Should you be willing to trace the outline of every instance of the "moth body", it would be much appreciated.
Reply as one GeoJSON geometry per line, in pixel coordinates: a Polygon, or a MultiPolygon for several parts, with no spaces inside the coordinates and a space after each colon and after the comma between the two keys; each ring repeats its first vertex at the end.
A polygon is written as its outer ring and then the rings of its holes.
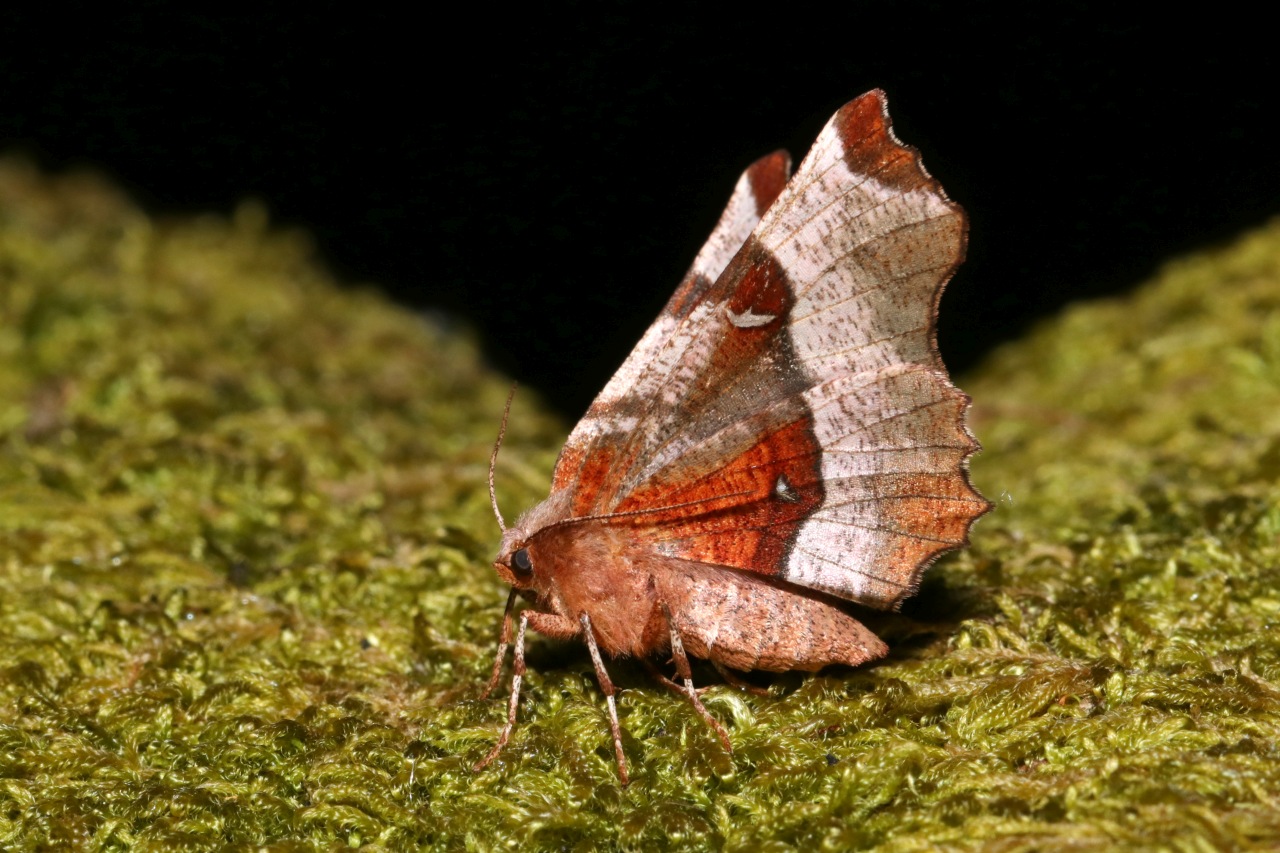
{"type": "Polygon", "coordinates": [[[821,595],[773,581],[686,560],[664,557],[638,545],[626,529],[591,520],[576,522],[560,519],[530,533],[524,532],[530,518],[546,518],[559,503],[554,497],[540,505],[508,531],[494,569],[515,588],[529,594],[533,611],[553,615],[577,627],[587,614],[600,650],[613,657],[653,658],[670,654],[672,628],[680,635],[687,653],[731,669],[746,671],[815,671],[831,664],[857,665],[885,655],[887,647],[859,621],[821,595]],[[528,570],[517,570],[511,562],[518,551],[526,552],[528,570]]]}

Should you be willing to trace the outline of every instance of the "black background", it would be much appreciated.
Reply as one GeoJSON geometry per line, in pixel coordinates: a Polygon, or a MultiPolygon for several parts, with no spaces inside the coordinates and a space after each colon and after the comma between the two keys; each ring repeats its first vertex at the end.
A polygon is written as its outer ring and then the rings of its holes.
{"type": "Polygon", "coordinates": [[[172,5],[131,4],[128,10],[7,9],[0,30],[0,150],[24,152],[52,170],[89,165],[122,182],[153,213],[226,210],[250,195],[266,202],[275,219],[313,231],[323,256],[347,281],[375,284],[404,305],[461,317],[478,328],[495,365],[539,389],[571,419],[579,414],[656,314],[714,223],[741,168],[779,146],[800,158],[827,117],[843,102],[874,86],[887,90],[899,137],[921,149],[927,166],[972,216],[970,259],[949,288],[942,307],[941,346],[949,365],[960,370],[1071,300],[1124,291],[1174,255],[1223,241],[1280,211],[1280,169],[1276,164],[1277,71],[1270,27],[1226,5],[1199,7],[1195,18],[1150,17],[1114,4],[1013,12],[986,3],[901,3],[778,6],[767,13],[571,4],[509,12],[488,3],[393,12],[371,5],[315,5],[198,16],[172,5]]]}

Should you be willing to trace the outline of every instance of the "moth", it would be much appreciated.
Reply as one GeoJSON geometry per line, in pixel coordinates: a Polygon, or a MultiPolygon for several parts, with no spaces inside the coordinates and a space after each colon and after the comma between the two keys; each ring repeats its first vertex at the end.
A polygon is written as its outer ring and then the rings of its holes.
{"type": "Polygon", "coordinates": [[[620,780],[629,781],[612,682],[604,658],[638,658],[669,686],[683,693],[731,752],[729,735],[704,706],[691,678],[689,657],[707,660],[735,685],[744,671],[815,671],[831,664],[858,665],[886,655],[887,646],[842,606],[841,600],[891,610],[915,591],[925,570],[941,553],[967,545],[970,525],[992,507],[969,483],[968,458],[980,447],[963,422],[969,398],[952,384],[937,351],[935,323],[942,289],[964,257],[967,235],[966,216],[893,133],[884,94],[876,89],[844,105],[829,121],[793,177],[785,151],[755,161],[742,175],[715,229],[661,313],[571,433],[559,457],[548,498],[507,527],[493,501],[503,536],[494,569],[511,586],[487,697],[498,684],[515,621],[514,669],[506,724],[480,770],[506,746],[516,722],[527,628],[554,638],[585,640],[605,697],[620,780]],[[657,672],[653,660],[671,659],[678,683],[657,672]],[[518,596],[530,604],[514,616],[518,596]]]}

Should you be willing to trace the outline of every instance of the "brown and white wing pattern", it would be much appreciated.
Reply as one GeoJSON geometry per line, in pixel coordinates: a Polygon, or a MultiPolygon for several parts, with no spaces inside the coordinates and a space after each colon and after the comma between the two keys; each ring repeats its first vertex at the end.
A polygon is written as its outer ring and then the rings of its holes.
{"type": "MultiPolygon", "coordinates": [[[[875,90],[843,106],[825,127],[805,160],[713,283],[685,284],[580,424],[558,464],[553,490],[571,489],[573,516],[613,514],[612,523],[630,525],[662,555],[756,572],[874,606],[891,607],[913,591],[925,567],[940,553],[965,544],[971,523],[990,506],[969,484],[966,460],[978,447],[962,421],[968,399],[950,383],[935,347],[935,322],[940,292],[964,256],[965,216],[922,167],[916,152],[893,136],[883,94],[875,90]]],[[[721,264],[724,242],[706,248],[708,271],[721,264]]],[[[726,218],[741,224],[749,219],[726,212],[726,218]]]]}
{"type": "Polygon", "coordinates": [[[780,150],[757,160],[740,176],[729,201],[713,231],[664,309],[600,393],[567,440],[556,468],[552,491],[573,485],[578,488],[580,504],[591,503],[590,483],[579,478],[581,461],[615,441],[618,433],[630,431],[637,417],[637,406],[628,401],[643,401],[646,394],[655,394],[685,348],[670,345],[681,327],[686,326],[691,312],[744,244],[787,183],[790,172],[790,157],[780,150]]]}
{"type": "Polygon", "coordinates": [[[969,399],[951,384],[936,350],[936,315],[943,287],[963,258],[967,228],[965,216],[921,166],[916,150],[901,145],[893,136],[882,92],[872,92],[846,106],[827,124],[794,181],[756,229],[760,244],[787,273],[796,291],[787,332],[800,368],[811,383],[802,396],[813,417],[813,437],[821,448],[819,474],[824,493],[820,506],[800,524],[779,574],[789,581],[873,605],[892,606],[914,590],[924,569],[940,553],[966,544],[969,526],[991,506],[969,485],[966,458],[979,447],[962,422],[969,399]]]}

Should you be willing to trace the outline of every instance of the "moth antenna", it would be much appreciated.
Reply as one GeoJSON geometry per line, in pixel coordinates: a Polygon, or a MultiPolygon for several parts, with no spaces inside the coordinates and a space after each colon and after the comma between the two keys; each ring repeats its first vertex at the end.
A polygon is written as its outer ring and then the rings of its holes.
{"type": "Polygon", "coordinates": [[[497,457],[506,432],[510,410],[518,383],[513,382],[504,409],[499,432],[491,456],[488,475],[488,486],[491,505],[501,531],[505,532],[506,528],[505,522],[498,506],[495,489],[495,470],[497,457]]]}

